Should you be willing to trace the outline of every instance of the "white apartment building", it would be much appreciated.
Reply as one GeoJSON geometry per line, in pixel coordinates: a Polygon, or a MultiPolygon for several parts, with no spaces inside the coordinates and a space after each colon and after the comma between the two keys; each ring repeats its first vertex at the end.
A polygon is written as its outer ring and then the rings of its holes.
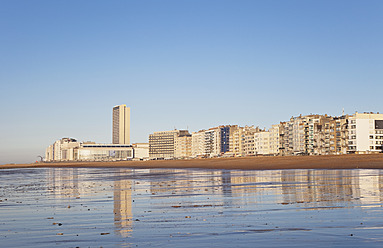
{"type": "Polygon", "coordinates": [[[210,157],[216,157],[220,155],[221,149],[221,132],[220,128],[216,127],[218,128],[212,128],[210,129],[205,131],[205,143],[206,147],[205,150],[205,154],[210,157]]]}
{"type": "Polygon", "coordinates": [[[63,138],[61,139],[56,141],[46,149],[45,157],[45,161],[68,161],[75,160],[74,148],[78,147],[81,143],[72,138],[63,138]]]}
{"type": "Polygon", "coordinates": [[[191,148],[192,157],[204,156],[205,154],[205,130],[200,130],[200,131],[192,133],[192,150],[191,148]]]}
{"type": "Polygon", "coordinates": [[[360,113],[356,112],[356,113],[348,118],[348,153],[375,153],[382,152],[383,138],[383,114],[375,113],[360,113]]]}
{"type": "Polygon", "coordinates": [[[269,155],[271,154],[270,137],[270,132],[266,131],[261,131],[254,134],[255,147],[255,151],[256,155],[269,155]]]}
{"type": "Polygon", "coordinates": [[[221,149],[221,130],[218,126],[217,128],[212,128],[208,130],[201,130],[197,132],[193,132],[192,135],[192,157],[197,157],[201,156],[206,157],[215,157],[220,155],[221,149]]]}
{"type": "Polygon", "coordinates": [[[277,125],[272,125],[272,126],[269,130],[269,136],[270,154],[277,155],[279,154],[280,138],[280,131],[279,124],[275,124],[277,125]]]}

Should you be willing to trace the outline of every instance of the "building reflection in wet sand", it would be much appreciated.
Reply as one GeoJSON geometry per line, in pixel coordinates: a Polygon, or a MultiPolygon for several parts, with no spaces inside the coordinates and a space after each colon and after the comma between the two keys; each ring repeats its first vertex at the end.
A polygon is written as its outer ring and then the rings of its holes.
{"type": "MultiPolygon", "coordinates": [[[[232,205],[255,204],[267,201],[275,203],[288,204],[304,203],[319,206],[331,206],[338,203],[346,204],[352,200],[355,207],[355,200],[364,203],[379,203],[382,199],[382,189],[383,177],[378,171],[372,170],[289,170],[251,171],[216,171],[170,170],[161,170],[161,174],[168,175],[160,180],[155,180],[150,182],[150,191],[153,198],[160,196],[182,195],[186,197],[190,196],[190,200],[189,204],[193,204],[192,195],[199,194],[206,194],[221,195],[222,205],[226,206],[232,205]]],[[[147,173],[157,174],[159,170],[151,170],[147,173]]]]}
{"type": "MultiPolygon", "coordinates": [[[[115,181],[114,182],[114,223],[116,228],[116,232],[123,237],[127,237],[131,236],[133,227],[132,198],[132,179],[120,179],[115,181]]],[[[128,175],[132,173],[132,170],[121,170],[116,173],[117,178],[123,178],[124,175],[128,175]]]]}
{"type": "Polygon", "coordinates": [[[49,192],[52,193],[55,198],[67,198],[80,197],[82,189],[79,183],[78,173],[78,169],[74,168],[63,169],[61,168],[50,168],[47,173],[48,189],[49,192]]]}
{"type": "Polygon", "coordinates": [[[302,210],[306,211],[324,207],[328,208],[345,207],[358,207],[367,208],[373,206],[382,206],[383,194],[383,173],[378,170],[279,170],[261,171],[193,170],[171,169],[117,169],[109,172],[111,181],[102,181],[105,176],[101,172],[99,178],[86,179],[86,173],[82,173],[82,169],[50,169],[48,175],[48,190],[57,198],[79,198],[87,195],[91,197],[98,193],[92,189],[108,186],[113,186],[113,208],[115,233],[123,238],[132,237],[135,229],[133,211],[138,215],[144,216],[143,208],[154,213],[145,213],[146,217],[152,216],[166,218],[167,214],[171,216],[176,212],[184,217],[191,208],[200,208],[199,214],[206,210],[201,208],[209,206],[219,212],[228,209],[240,208],[244,211],[267,210],[278,205],[294,205],[297,211],[302,210]],[[139,202],[137,206],[133,199],[139,202]],[[140,207],[134,210],[134,206],[140,207]]]}

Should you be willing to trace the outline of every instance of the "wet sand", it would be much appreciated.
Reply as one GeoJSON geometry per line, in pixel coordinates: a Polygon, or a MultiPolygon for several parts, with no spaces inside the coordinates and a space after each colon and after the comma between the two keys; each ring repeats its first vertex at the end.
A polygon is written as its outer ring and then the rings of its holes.
{"type": "Polygon", "coordinates": [[[47,168],[51,167],[66,168],[155,168],[191,168],[214,169],[261,170],[299,169],[383,169],[383,154],[374,154],[360,155],[339,155],[317,156],[296,156],[274,157],[264,156],[237,158],[221,158],[199,159],[180,160],[136,161],[99,162],[70,162],[48,163],[18,164],[12,164],[0,165],[0,169],[19,168],[47,168]]]}
{"type": "Polygon", "coordinates": [[[2,247],[37,247],[41,248],[62,247],[180,247],[188,248],[201,247],[278,247],[311,248],[334,247],[340,248],[357,247],[382,247],[383,211],[382,199],[383,195],[383,170],[366,170],[360,169],[340,170],[238,170],[172,169],[83,168],[34,168],[32,169],[5,169],[0,172],[0,236],[2,247]]]}

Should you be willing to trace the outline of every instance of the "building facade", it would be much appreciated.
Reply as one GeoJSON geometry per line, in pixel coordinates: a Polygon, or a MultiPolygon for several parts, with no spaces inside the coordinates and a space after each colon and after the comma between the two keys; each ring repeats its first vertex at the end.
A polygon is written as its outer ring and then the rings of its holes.
{"type": "Polygon", "coordinates": [[[232,125],[230,128],[229,146],[229,150],[228,154],[235,157],[242,156],[242,149],[243,151],[242,144],[243,146],[242,137],[242,133],[244,132],[244,128],[237,125],[232,125]]]}
{"type": "Polygon", "coordinates": [[[50,162],[75,161],[108,161],[129,160],[134,157],[133,151],[133,147],[131,145],[119,144],[97,144],[94,142],[78,142],[77,140],[70,138],[63,138],[50,145],[46,150],[45,162],[50,162]]]}
{"type": "Polygon", "coordinates": [[[201,130],[197,132],[193,132],[192,135],[192,157],[216,157],[220,155],[221,153],[221,145],[222,141],[221,134],[221,128],[219,127],[214,127],[216,128],[211,128],[208,130],[201,130]]]}
{"type": "Polygon", "coordinates": [[[145,160],[149,159],[149,143],[134,143],[136,144],[132,144],[133,149],[134,153],[134,158],[140,160],[145,160]]]}
{"type": "Polygon", "coordinates": [[[121,105],[113,107],[113,119],[112,138],[112,143],[115,144],[130,144],[130,108],[125,105],[121,105]]]}
{"type": "Polygon", "coordinates": [[[190,134],[188,130],[174,130],[170,131],[166,131],[154,132],[155,133],[149,135],[149,158],[152,159],[172,159],[176,158],[176,141],[177,137],[190,136],[190,134]]]}
{"type": "Polygon", "coordinates": [[[200,131],[192,133],[192,150],[191,148],[192,157],[200,157],[205,156],[205,130],[200,130],[200,131]]]}
{"type": "Polygon", "coordinates": [[[56,141],[46,149],[45,156],[45,161],[70,161],[75,160],[76,155],[74,153],[74,148],[78,147],[81,144],[76,139],[70,138],[63,138],[61,139],[56,141]]]}
{"type": "Polygon", "coordinates": [[[181,136],[177,136],[175,139],[175,158],[180,159],[184,158],[188,158],[192,156],[192,135],[183,135],[181,136]]]}
{"type": "Polygon", "coordinates": [[[383,140],[383,114],[375,113],[359,113],[357,112],[353,115],[348,117],[348,153],[377,153],[382,152],[383,140]]]}
{"type": "Polygon", "coordinates": [[[76,152],[75,160],[80,161],[112,161],[129,160],[133,159],[133,148],[131,145],[119,144],[97,144],[93,142],[88,142],[84,143],[81,143],[77,149],[74,149],[75,154],[76,152]]]}
{"type": "Polygon", "coordinates": [[[254,134],[254,138],[255,150],[256,155],[269,155],[271,154],[270,137],[270,132],[262,130],[254,134]]]}
{"type": "Polygon", "coordinates": [[[278,124],[274,125],[272,125],[272,126],[269,130],[269,135],[270,151],[270,155],[279,155],[280,139],[280,128],[278,124]]]}

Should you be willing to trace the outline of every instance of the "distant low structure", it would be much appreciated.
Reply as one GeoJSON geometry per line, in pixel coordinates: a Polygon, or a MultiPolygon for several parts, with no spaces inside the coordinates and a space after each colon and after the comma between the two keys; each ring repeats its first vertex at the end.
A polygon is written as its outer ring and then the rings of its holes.
{"type": "Polygon", "coordinates": [[[141,160],[145,160],[149,159],[149,143],[134,143],[136,144],[132,144],[134,155],[133,153],[133,158],[136,159],[141,160]]]}
{"type": "Polygon", "coordinates": [[[148,159],[148,143],[142,143],[130,145],[120,144],[98,144],[94,142],[79,142],[72,138],[62,138],[51,145],[46,149],[45,162],[64,161],[110,161],[131,160],[135,158],[141,160],[148,159]]]}
{"type": "Polygon", "coordinates": [[[47,148],[46,153],[46,157],[45,161],[49,162],[58,161],[111,161],[133,159],[133,148],[131,145],[113,144],[97,144],[94,142],[78,142],[74,139],[70,138],[62,138],[47,148]]]}

